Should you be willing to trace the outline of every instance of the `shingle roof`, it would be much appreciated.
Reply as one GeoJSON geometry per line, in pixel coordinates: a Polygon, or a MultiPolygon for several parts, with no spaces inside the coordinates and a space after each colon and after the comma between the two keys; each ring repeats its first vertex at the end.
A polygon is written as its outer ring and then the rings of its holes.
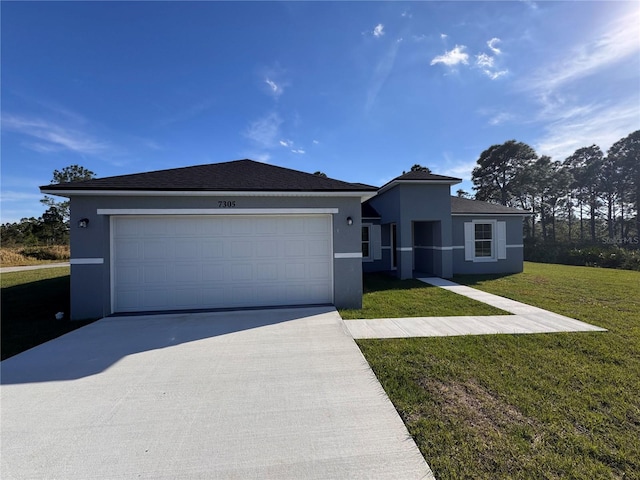
{"type": "Polygon", "coordinates": [[[452,214],[479,214],[512,215],[530,215],[528,211],[491,203],[452,196],[451,199],[451,210],[452,214]]]}
{"type": "Polygon", "coordinates": [[[395,181],[415,180],[416,181],[438,181],[453,182],[457,183],[461,182],[461,179],[453,177],[434,174],[424,171],[410,171],[393,179],[392,182],[395,181]]]}
{"type": "Polygon", "coordinates": [[[352,191],[375,192],[376,187],[355,183],[351,183],[245,159],[221,163],[202,165],[95,179],[79,182],[64,183],[39,187],[44,191],[107,191],[111,190],[132,191],[298,191],[327,192],[352,191]]]}

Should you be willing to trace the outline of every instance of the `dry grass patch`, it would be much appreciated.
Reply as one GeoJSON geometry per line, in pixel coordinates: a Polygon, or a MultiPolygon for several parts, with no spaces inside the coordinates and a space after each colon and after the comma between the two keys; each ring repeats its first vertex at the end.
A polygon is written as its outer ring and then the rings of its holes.
{"type": "Polygon", "coordinates": [[[52,246],[37,246],[8,248],[4,247],[0,248],[0,265],[3,267],[36,265],[41,264],[69,261],[70,255],[70,247],[67,245],[54,245],[52,246]]]}

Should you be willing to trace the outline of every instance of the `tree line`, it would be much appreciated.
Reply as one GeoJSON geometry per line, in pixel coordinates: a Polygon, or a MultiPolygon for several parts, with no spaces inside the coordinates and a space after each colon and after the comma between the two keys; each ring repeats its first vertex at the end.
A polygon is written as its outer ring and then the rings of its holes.
{"type": "Polygon", "coordinates": [[[524,232],[527,239],[548,242],[583,242],[637,245],[640,229],[640,129],[614,143],[605,153],[596,144],[581,148],[563,160],[554,160],[546,155],[538,155],[533,148],[524,143],[511,140],[499,145],[494,145],[482,152],[472,173],[473,188],[475,192],[475,199],[528,210],[533,214],[525,220],[524,232]]]}
{"type": "MultiPolygon", "coordinates": [[[[2,245],[7,247],[18,246],[52,245],[64,245],[69,243],[69,228],[70,204],[69,200],[59,201],[46,195],[40,202],[49,208],[39,217],[22,218],[19,222],[0,224],[0,237],[2,241],[2,245]]],[[[51,184],[88,180],[95,177],[94,172],[77,165],[72,165],[59,170],[54,170],[51,184]]]]}

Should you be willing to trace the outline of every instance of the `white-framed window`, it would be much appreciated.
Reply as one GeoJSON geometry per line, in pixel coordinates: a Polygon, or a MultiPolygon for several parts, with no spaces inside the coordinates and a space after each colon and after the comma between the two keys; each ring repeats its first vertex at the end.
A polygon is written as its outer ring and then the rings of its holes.
{"type": "Polygon", "coordinates": [[[362,256],[363,260],[372,260],[371,249],[371,225],[367,224],[362,225],[362,256]]]}
{"type": "Polygon", "coordinates": [[[494,223],[474,223],[474,259],[494,258],[494,223]]]}
{"type": "Polygon", "coordinates": [[[490,262],[502,259],[506,259],[506,222],[494,220],[474,220],[464,224],[465,256],[465,261],[482,262],[490,262]]]}

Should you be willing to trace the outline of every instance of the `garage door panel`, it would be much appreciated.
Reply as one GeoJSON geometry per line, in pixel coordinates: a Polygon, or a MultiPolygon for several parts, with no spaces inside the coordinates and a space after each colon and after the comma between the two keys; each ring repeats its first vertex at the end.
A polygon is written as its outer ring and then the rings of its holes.
{"type": "Polygon", "coordinates": [[[217,217],[196,216],[187,218],[166,216],[150,217],[117,217],[114,222],[113,249],[114,311],[131,311],[305,304],[331,302],[333,295],[331,229],[330,216],[229,216],[217,217]]]}
{"type": "Polygon", "coordinates": [[[309,278],[317,280],[321,279],[324,280],[328,280],[330,277],[330,269],[328,264],[322,263],[309,264],[308,269],[309,269],[308,274],[309,278]]]}
{"type": "Polygon", "coordinates": [[[197,240],[188,240],[180,239],[175,241],[174,246],[174,258],[179,259],[197,259],[202,256],[201,251],[201,242],[197,240]]]}
{"type": "Polygon", "coordinates": [[[143,258],[146,260],[154,260],[165,261],[169,258],[173,257],[169,248],[167,248],[167,242],[163,241],[153,240],[155,241],[145,241],[142,246],[143,258]]]}
{"type": "Polygon", "coordinates": [[[285,244],[285,248],[284,257],[301,257],[306,255],[306,244],[304,240],[288,240],[285,244]]]}
{"type": "Polygon", "coordinates": [[[115,283],[120,286],[125,286],[138,285],[140,282],[140,277],[139,273],[140,269],[137,265],[124,265],[116,270],[115,277],[115,283]]]}
{"type": "Polygon", "coordinates": [[[224,242],[221,240],[206,240],[202,242],[202,258],[207,259],[224,258],[224,242]]]}
{"type": "Polygon", "coordinates": [[[115,248],[119,255],[119,259],[124,261],[133,260],[138,260],[140,256],[140,242],[137,240],[118,240],[116,243],[115,248]]]}
{"type": "Polygon", "coordinates": [[[166,269],[165,265],[145,265],[142,267],[143,277],[143,283],[146,285],[160,284],[162,285],[167,283],[166,269]]]}
{"type": "Polygon", "coordinates": [[[223,264],[203,264],[202,267],[202,280],[208,284],[218,281],[222,281],[225,277],[224,271],[225,269],[223,264]]]}
{"type": "Polygon", "coordinates": [[[149,310],[158,309],[168,309],[170,302],[170,296],[172,296],[170,291],[166,289],[145,289],[142,293],[142,304],[143,309],[149,310]]]}
{"type": "Polygon", "coordinates": [[[275,262],[270,264],[260,264],[256,265],[256,279],[262,281],[266,280],[277,281],[279,277],[278,266],[275,262]]]}
{"type": "Polygon", "coordinates": [[[173,232],[170,231],[175,223],[166,223],[162,218],[147,218],[145,222],[140,222],[142,226],[142,232],[145,237],[154,236],[163,236],[173,232]]]}

